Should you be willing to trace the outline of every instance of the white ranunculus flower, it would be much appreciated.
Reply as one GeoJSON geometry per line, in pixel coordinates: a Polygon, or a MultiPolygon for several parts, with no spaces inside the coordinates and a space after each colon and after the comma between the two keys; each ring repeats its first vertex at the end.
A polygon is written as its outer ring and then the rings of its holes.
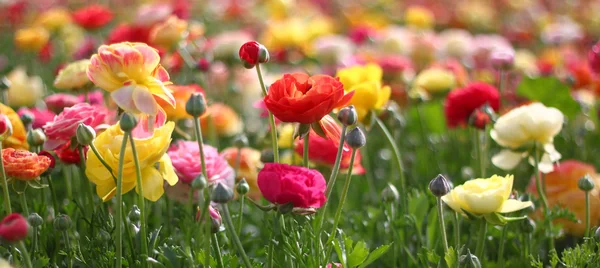
{"type": "Polygon", "coordinates": [[[507,170],[512,169],[524,158],[529,156],[529,162],[534,166],[534,160],[528,151],[521,151],[523,147],[529,144],[534,143],[538,145],[538,150],[543,150],[544,153],[541,158],[538,167],[541,172],[547,173],[553,171],[553,162],[558,161],[561,157],[560,153],[555,150],[553,143],[553,138],[561,131],[564,119],[564,115],[557,108],[547,107],[540,103],[532,103],[512,110],[498,119],[490,133],[492,138],[500,145],[506,148],[492,157],[492,163],[498,167],[507,170]]]}

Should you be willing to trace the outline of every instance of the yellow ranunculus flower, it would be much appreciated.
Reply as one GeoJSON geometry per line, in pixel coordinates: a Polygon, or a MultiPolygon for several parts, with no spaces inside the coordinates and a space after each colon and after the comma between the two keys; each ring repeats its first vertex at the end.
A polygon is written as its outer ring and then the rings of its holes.
{"type": "Polygon", "coordinates": [[[44,85],[42,80],[39,76],[31,77],[28,76],[24,67],[17,67],[6,76],[10,82],[10,86],[8,90],[8,100],[10,105],[14,107],[27,106],[34,106],[38,100],[41,100],[44,94],[44,85]]]}
{"type": "Polygon", "coordinates": [[[150,33],[150,40],[152,43],[165,48],[173,48],[183,37],[183,35],[186,30],[188,25],[187,21],[182,20],[175,16],[171,16],[170,18],[163,22],[154,26],[150,33]]]}
{"type": "MultiPolygon", "coordinates": [[[[138,156],[141,171],[144,197],[149,200],[156,201],[164,194],[164,181],[166,181],[172,186],[178,182],[178,178],[174,171],[170,158],[166,153],[171,140],[171,135],[175,125],[173,122],[168,122],[164,125],[155,129],[151,137],[144,139],[135,139],[135,144],[138,156]]],[[[122,142],[124,135],[118,123],[109,128],[99,135],[93,142],[102,157],[111,168],[115,177],[117,176],[119,160],[122,142]]],[[[111,199],[116,192],[116,187],[115,182],[109,171],[104,167],[94,153],[87,154],[86,169],[86,174],[90,181],[96,185],[96,190],[99,197],[104,201],[111,199]]],[[[123,183],[123,193],[130,192],[135,186],[137,191],[137,182],[136,171],[131,146],[129,143],[124,156],[124,165],[122,181],[123,183]]]]}
{"type": "Polygon", "coordinates": [[[419,96],[425,99],[429,98],[431,94],[434,94],[444,92],[450,90],[456,86],[456,79],[454,74],[450,71],[444,69],[438,68],[431,68],[422,71],[418,74],[413,83],[413,87],[409,93],[413,98],[419,96]]]}
{"type": "Polygon", "coordinates": [[[358,119],[362,121],[371,110],[379,110],[386,104],[389,99],[391,94],[391,90],[389,86],[382,86],[381,81],[383,74],[382,68],[375,64],[368,64],[364,66],[355,66],[338,70],[337,75],[344,86],[346,92],[355,91],[354,95],[349,103],[355,106],[358,115],[358,119]]]}
{"type": "Polygon", "coordinates": [[[278,131],[279,138],[278,139],[279,148],[284,149],[292,148],[294,144],[294,140],[295,128],[293,124],[280,124],[278,131]]]}
{"type": "Polygon", "coordinates": [[[463,210],[476,215],[481,215],[493,213],[508,213],[520,210],[531,206],[533,202],[529,201],[524,202],[514,199],[508,199],[512,190],[514,176],[510,175],[505,177],[494,175],[490,178],[482,179],[483,178],[474,179],[466,182],[462,185],[456,187],[441,198],[449,207],[458,212],[463,213],[463,210]]]}
{"type": "Polygon", "coordinates": [[[86,72],[88,67],[90,63],[90,59],[84,59],[68,64],[65,68],[61,69],[54,81],[54,86],[59,89],[68,90],[74,90],[83,89],[87,85],[91,85],[91,82],[87,76],[86,72]]]}
{"type": "Polygon", "coordinates": [[[263,44],[270,49],[277,50],[291,48],[298,48],[306,50],[310,44],[310,42],[316,38],[333,32],[333,25],[331,21],[323,17],[308,20],[299,18],[291,18],[280,21],[274,21],[270,22],[261,39],[263,40],[263,44]]]}
{"type": "Polygon", "coordinates": [[[2,141],[3,148],[28,149],[30,149],[26,140],[26,131],[24,125],[21,120],[18,114],[11,108],[1,103],[0,104],[0,114],[6,115],[10,122],[12,126],[13,131],[11,136],[2,141]]]}
{"type": "Polygon", "coordinates": [[[428,9],[418,6],[411,6],[406,10],[405,15],[405,20],[406,24],[412,27],[419,29],[428,29],[432,28],[435,22],[433,13],[428,9]]]}
{"type": "Polygon", "coordinates": [[[19,50],[24,51],[38,52],[48,43],[50,36],[49,32],[45,29],[41,27],[31,27],[29,28],[20,29],[15,32],[14,41],[15,45],[19,50]]]}
{"type": "Polygon", "coordinates": [[[71,23],[72,19],[70,14],[68,10],[63,8],[54,8],[44,12],[36,19],[35,23],[41,26],[50,31],[54,31],[58,30],[67,24],[71,23]]]}

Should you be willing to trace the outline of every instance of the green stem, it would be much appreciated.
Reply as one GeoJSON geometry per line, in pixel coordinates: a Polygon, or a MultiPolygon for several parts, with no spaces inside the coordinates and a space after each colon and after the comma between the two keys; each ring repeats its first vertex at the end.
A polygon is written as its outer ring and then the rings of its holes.
{"type": "Polygon", "coordinates": [[[140,211],[140,227],[141,249],[141,262],[143,267],[146,267],[146,259],[149,257],[148,252],[147,230],[146,227],[147,222],[146,221],[145,200],[143,192],[143,184],[141,170],[138,156],[133,136],[130,134],[128,134],[131,146],[133,158],[135,166],[137,181],[136,180],[138,195],[138,204],[140,211]]]}
{"type": "Polygon", "coordinates": [[[67,195],[68,200],[71,201],[72,201],[72,177],[71,166],[69,165],[64,165],[62,170],[65,180],[67,195]]]}
{"type": "MultiPolygon", "coordinates": [[[[78,146],[78,150],[80,157],[80,161],[81,175],[85,185],[84,190],[86,193],[90,207],[91,208],[95,207],[94,206],[93,189],[93,187],[90,182],[87,178],[87,176],[85,172],[86,168],[86,157],[85,155],[83,146],[78,146]]],[[[93,214],[93,209],[90,209],[90,214],[93,214]]],[[[92,227],[93,229],[93,224],[92,227]]]]}
{"type": "Polygon", "coordinates": [[[585,194],[585,202],[586,210],[585,217],[586,215],[586,220],[585,227],[586,225],[585,233],[585,237],[589,237],[590,229],[590,201],[589,195],[590,195],[589,191],[586,191],[585,194]]]}
{"type": "Polygon", "coordinates": [[[460,230],[459,217],[458,212],[454,212],[453,222],[454,224],[454,230],[455,248],[456,250],[460,249],[460,244],[461,246],[460,239],[460,230]]]}
{"type": "Polygon", "coordinates": [[[442,199],[438,197],[437,199],[438,215],[440,227],[444,249],[444,254],[448,253],[448,248],[447,233],[446,233],[444,217],[443,206],[442,199]]]}
{"type": "Polygon", "coordinates": [[[310,135],[306,135],[304,138],[303,145],[303,166],[307,168],[309,168],[309,139],[310,135]]]}
{"type": "Polygon", "coordinates": [[[112,169],[100,154],[95,146],[93,142],[89,144],[90,148],[102,164],[111,174],[111,175],[116,182],[117,179],[113,173],[112,169]]]}
{"type": "MultiPolygon", "coordinates": [[[[116,211],[116,247],[116,259],[117,263],[116,268],[122,268],[122,230],[123,226],[122,222],[123,214],[122,185],[123,171],[126,148],[128,140],[129,132],[124,132],[121,146],[119,159],[117,179],[116,188],[116,200],[117,204],[116,211]]],[[[125,226],[126,229],[129,226],[125,226]]]]}
{"type": "MultiPolygon", "coordinates": [[[[7,215],[12,213],[12,209],[10,199],[9,191],[8,186],[7,179],[4,167],[3,160],[0,155],[0,171],[2,178],[2,184],[4,200],[4,206],[7,213],[6,212],[7,215]]],[[[0,154],[2,151],[2,143],[0,140],[0,154]]]]}
{"type": "MultiPolygon", "coordinates": [[[[204,225],[205,245],[204,252],[205,250],[205,263],[208,264],[210,263],[211,231],[211,222],[209,218],[208,213],[210,202],[210,192],[209,187],[205,187],[204,192],[204,202],[203,207],[201,213],[201,221],[204,225]]],[[[209,178],[207,174],[203,144],[203,140],[201,127],[201,123],[199,117],[194,117],[194,131],[198,145],[200,154],[201,170],[202,174],[208,182],[209,178]]]]}
{"type": "MultiPolygon", "coordinates": [[[[326,244],[327,248],[326,253],[327,253],[326,257],[331,255],[332,245],[333,240],[337,233],[336,231],[339,223],[344,205],[348,194],[351,181],[352,177],[352,171],[357,149],[353,149],[352,152],[350,161],[348,171],[344,185],[343,191],[334,217],[334,221],[331,233],[326,244]]],[[[343,146],[343,142],[342,144],[339,146],[343,146]]]]}
{"type": "Polygon", "coordinates": [[[508,225],[504,225],[506,226],[503,226],[500,242],[498,254],[498,259],[499,267],[502,268],[504,267],[504,256],[505,242],[508,229],[508,225]]]}
{"type": "MultiPolygon", "coordinates": [[[[269,111],[268,110],[269,116],[269,121],[271,130],[272,148],[274,156],[274,161],[275,163],[279,163],[279,154],[277,138],[277,131],[275,122],[273,114],[269,111]]],[[[267,95],[268,93],[264,83],[260,67],[260,64],[256,64],[255,66],[263,94],[263,97],[267,95]]]]}
{"type": "MultiPolygon", "coordinates": [[[[475,129],[473,132],[473,137],[475,142],[475,146],[477,162],[479,166],[479,174],[480,178],[485,178],[486,174],[486,167],[485,160],[486,162],[485,149],[485,142],[482,143],[482,135],[480,135],[480,131],[479,131],[475,129]]],[[[481,132],[484,133],[486,132],[481,132]]]]}
{"type": "Polygon", "coordinates": [[[218,240],[217,234],[216,233],[212,235],[212,243],[214,248],[217,261],[217,267],[220,268],[224,268],[224,266],[221,252],[218,240]]]}
{"type": "Polygon", "coordinates": [[[63,231],[63,238],[65,241],[65,245],[67,253],[68,261],[68,266],[69,268],[73,267],[72,252],[70,242],[67,231],[63,231]]]}
{"type": "Polygon", "coordinates": [[[48,187],[50,192],[54,208],[54,214],[57,215],[60,209],[59,203],[58,203],[51,176],[49,176],[48,175],[47,180],[49,187],[48,187]]]}
{"type": "Polygon", "coordinates": [[[23,192],[18,194],[22,208],[23,212],[23,215],[25,215],[25,217],[29,216],[29,211],[26,198],[25,197],[25,193],[23,192]]]}
{"type": "Polygon", "coordinates": [[[233,241],[233,243],[235,247],[242,259],[246,268],[251,268],[252,266],[246,254],[239,238],[234,228],[227,204],[222,204],[222,208],[224,221],[226,226],[226,228],[229,232],[233,241]]]}
{"type": "Polygon", "coordinates": [[[32,255],[36,256],[35,255],[37,250],[38,244],[38,227],[33,227],[32,230],[33,230],[33,234],[31,248],[32,255]]]}
{"type": "Polygon", "coordinates": [[[240,195],[240,206],[238,216],[238,221],[236,231],[237,229],[237,233],[241,234],[241,231],[243,219],[244,205],[245,199],[245,195],[240,195]]]}
{"type": "Polygon", "coordinates": [[[23,241],[19,241],[17,245],[21,253],[23,260],[25,263],[25,267],[29,268],[33,268],[33,267],[29,254],[23,241]]]}
{"type": "Polygon", "coordinates": [[[487,222],[483,219],[481,220],[480,221],[480,228],[476,247],[476,251],[475,255],[478,257],[481,262],[484,262],[483,250],[485,245],[485,241],[487,228],[487,222]]]}
{"type": "Polygon", "coordinates": [[[190,212],[192,215],[196,212],[194,206],[194,193],[195,189],[190,185],[189,195],[188,200],[188,204],[190,211],[190,212]]]}
{"type": "MultiPolygon", "coordinates": [[[[544,210],[544,218],[546,222],[547,226],[547,230],[552,234],[552,221],[548,219],[549,213],[549,207],[548,203],[541,181],[539,167],[539,160],[540,158],[538,150],[539,146],[538,146],[537,141],[534,145],[533,154],[534,152],[534,167],[536,182],[536,186],[539,196],[542,201],[543,206],[544,210]]],[[[549,244],[551,250],[555,248],[553,235],[550,235],[549,244]]]]}
{"type": "Polygon", "coordinates": [[[269,242],[269,246],[267,260],[267,268],[272,268],[274,267],[273,262],[275,243],[274,238],[276,230],[278,230],[279,226],[279,221],[280,215],[278,212],[273,219],[272,231],[270,235],[269,242]]]}

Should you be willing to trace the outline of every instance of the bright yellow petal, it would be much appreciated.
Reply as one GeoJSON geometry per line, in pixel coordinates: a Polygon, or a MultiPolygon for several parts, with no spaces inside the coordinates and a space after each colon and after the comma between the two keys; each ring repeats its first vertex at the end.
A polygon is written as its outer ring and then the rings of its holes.
{"type": "Polygon", "coordinates": [[[385,86],[380,89],[377,102],[374,107],[375,109],[379,109],[383,107],[389,100],[391,96],[391,89],[389,86],[385,86]]]}
{"type": "Polygon", "coordinates": [[[165,153],[159,162],[159,170],[164,180],[165,180],[172,186],[174,185],[178,182],[178,178],[174,170],[170,157],[166,154],[165,153]]]}
{"type": "Polygon", "coordinates": [[[533,205],[534,204],[530,201],[523,202],[515,199],[507,199],[503,204],[501,208],[497,211],[495,212],[504,213],[508,213],[518,211],[524,209],[533,205]]]}
{"type": "MultiPolygon", "coordinates": [[[[147,199],[154,202],[158,200],[162,196],[164,192],[164,186],[163,179],[159,171],[153,167],[150,166],[142,170],[142,178],[143,196],[147,199]]],[[[135,188],[139,194],[139,186],[135,188]]]]}

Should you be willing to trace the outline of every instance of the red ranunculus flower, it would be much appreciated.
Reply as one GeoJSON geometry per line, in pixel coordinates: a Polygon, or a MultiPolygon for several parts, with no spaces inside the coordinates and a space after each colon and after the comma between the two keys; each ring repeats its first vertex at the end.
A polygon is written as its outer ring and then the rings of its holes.
{"type": "Polygon", "coordinates": [[[16,150],[12,148],[7,148],[2,150],[2,159],[7,177],[25,181],[33,180],[40,176],[45,171],[48,169],[51,163],[51,159],[45,156],[40,155],[21,149],[16,150]]]}
{"type": "MultiPolygon", "coordinates": [[[[336,142],[330,139],[323,138],[311,130],[309,134],[309,160],[315,163],[332,167],[335,163],[338,147],[339,140],[336,142]]],[[[350,167],[351,149],[347,144],[344,144],[340,166],[342,173],[350,167]]],[[[352,174],[364,174],[365,170],[361,164],[362,155],[358,149],[353,166],[352,174]]],[[[294,151],[303,157],[303,140],[296,140],[294,144],[294,151]]]]}
{"type": "Polygon", "coordinates": [[[111,44],[125,42],[136,42],[150,44],[149,38],[151,27],[143,26],[138,26],[126,24],[122,24],[115,27],[110,33],[107,39],[107,44],[111,44]]]}
{"type": "Polygon", "coordinates": [[[453,128],[459,126],[464,126],[466,125],[471,114],[477,109],[486,104],[490,105],[495,111],[498,111],[500,105],[498,89],[488,84],[480,82],[475,82],[470,84],[465,87],[450,92],[447,97],[444,105],[445,115],[448,127],[453,128]]]}
{"type": "Polygon", "coordinates": [[[93,4],[77,10],[73,14],[73,18],[76,23],[82,27],[89,30],[100,28],[105,25],[109,23],[113,18],[113,13],[107,7],[97,4],[93,4]]]}
{"type": "Polygon", "coordinates": [[[592,70],[596,73],[600,74],[600,42],[597,42],[591,49],[588,53],[588,58],[589,64],[592,70]]]}
{"type": "Polygon", "coordinates": [[[10,242],[16,242],[21,240],[27,237],[28,229],[28,223],[26,218],[21,215],[17,213],[12,213],[4,218],[0,223],[0,239],[10,242]]]}
{"type": "Polygon", "coordinates": [[[338,78],[334,78],[326,75],[318,75],[310,77],[306,74],[300,73],[286,74],[270,86],[268,93],[264,98],[265,105],[278,119],[284,122],[296,122],[306,124],[310,124],[318,121],[334,109],[346,105],[352,98],[354,91],[345,95],[343,85],[338,78]]]}
{"type": "MultiPolygon", "coordinates": [[[[81,159],[80,157],[79,150],[77,147],[73,148],[71,148],[71,142],[68,142],[63,145],[59,147],[54,151],[59,159],[64,163],[69,164],[79,164],[81,159]]],[[[89,146],[86,146],[82,149],[84,149],[84,158],[87,153],[88,147],[89,146]]]]}
{"type": "Polygon", "coordinates": [[[326,201],[325,191],[326,189],[326,183],[322,174],[317,171],[312,169],[284,164],[272,163],[267,163],[258,175],[258,185],[261,192],[265,198],[272,203],[277,204],[285,204],[292,203],[293,207],[302,208],[320,208],[326,201]]]}
{"type": "Polygon", "coordinates": [[[258,42],[254,41],[249,41],[251,42],[247,42],[240,47],[239,54],[240,59],[251,65],[254,65],[258,63],[259,59],[259,53],[261,45],[258,42]]]}

